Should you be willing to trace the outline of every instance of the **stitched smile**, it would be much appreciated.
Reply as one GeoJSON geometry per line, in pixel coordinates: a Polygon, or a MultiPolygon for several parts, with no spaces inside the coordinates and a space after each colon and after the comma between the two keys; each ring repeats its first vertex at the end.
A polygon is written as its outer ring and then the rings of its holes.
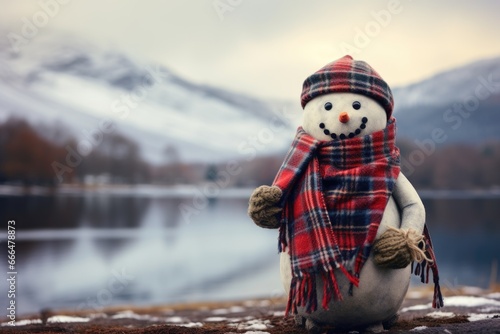
{"type": "Polygon", "coordinates": [[[360,134],[362,130],[366,128],[366,123],[368,122],[368,118],[363,116],[362,121],[362,122],[358,128],[353,132],[351,132],[347,135],[342,133],[338,135],[335,133],[330,132],[329,130],[325,128],[325,124],[320,122],[319,127],[324,130],[323,131],[325,135],[328,135],[333,139],[341,138],[340,139],[352,138],[355,136],[360,134]]]}

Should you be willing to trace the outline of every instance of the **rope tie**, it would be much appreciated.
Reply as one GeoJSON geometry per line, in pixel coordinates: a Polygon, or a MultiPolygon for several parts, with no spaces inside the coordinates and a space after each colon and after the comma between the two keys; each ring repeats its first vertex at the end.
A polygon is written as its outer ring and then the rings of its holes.
{"type": "MultiPolygon", "coordinates": [[[[406,240],[406,244],[409,249],[412,260],[421,263],[419,262],[427,261],[429,264],[434,262],[431,258],[426,255],[425,243],[423,234],[418,234],[415,230],[410,228],[404,232],[404,237],[406,240]],[[419,247],[420,244],[423,247],[419,247]]],[[[389,229],[400,232],[399,230],[390,226],[389,229]]]]}
{"type": "Polygon", "coordinates": [[[427,254],[425,244],[426,246],[424,235],[418,233],[413,229],[403,230],[392,227],[389,227],[376,242],[374,246],[374,255],[376,263],[385,267],[394,268],[403,268],[413,261],[420,263],[426,261],[430,264],[433,263],[432,258],[427,254]]]}

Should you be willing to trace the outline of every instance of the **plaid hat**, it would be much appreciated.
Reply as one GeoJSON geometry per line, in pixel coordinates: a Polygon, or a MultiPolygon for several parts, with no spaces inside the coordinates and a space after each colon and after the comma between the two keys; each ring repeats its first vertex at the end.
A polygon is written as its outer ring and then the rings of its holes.
{"type": "Polygon", "coordinates": [[[309,101],[318,96],[329,93],[340,92],[348,92],[360,94],[367,96],[377,101],[385,110],[389,119],[392,114],[394,102],[391,90],[388,85],[372,67],[363,61],[355,61],[351,56],[347,55],[328,64],[307,78],[304,82],[301,97],[301,104],[303,108],[309,101]]]}

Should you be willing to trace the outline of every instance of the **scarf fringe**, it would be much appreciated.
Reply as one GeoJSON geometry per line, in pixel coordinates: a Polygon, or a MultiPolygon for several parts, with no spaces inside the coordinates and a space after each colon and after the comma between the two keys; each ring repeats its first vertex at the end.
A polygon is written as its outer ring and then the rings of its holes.
{"type": "Polygon", "coordinates": [[[317,302],[316,293],[312,291],[311,287],[313,283],[311,275],[306,274],[301,277],[293,277],[291,283],[287,305],[285,312],[285,316],[287,316],[291,313],[292,314],[297,314],[297,307],[304,306],[312,312],[316,309],[312,306],[318,303],[317,302]],[[303,296],[310,296],[307,299],[303,296]],[[308,287],[309,291],[305,291],[308,287]]]}
{"type": "MultiPolygon", "coordinates": [[[[297,314],[297,307],[305,307],[305,312],[309,314],[316,311],[318,307],[318,299],[316,281],[317,276],[314,274],[306,273],[298,277],[293,277],[291,283],[287,305],[285,312],[285,316],[297,314]]],[[[321,307],[325,310],[329,310],[328,305],[332,300],[339,301],[343,300],[335,275],[333,271],[328,271],[320,274],[323,281],[323,297],[321,301],[321,307]]]]}
{"type": "Polygon", "coordinates": [[[429,263],[425,260],[421,263],[417,263],[413,271],[413,263],[412,266],[412,270],[413,274],[420,277],[421,282],[427,284],[429,281],[430,271],[432,270],[433,281],[434,285],[434,291],[433,296],[432,307],[438,309],[444,306],[442,293],[440,288],[439,279],[439,275],[437,267],[434,263],[429,263]]]}
{"type": "MultiPolygon", "coordinates": [[[[317,311],[318,304],[318,300],[316,284],[316,274],[305,273],[300,276],[295,276],[292,278],[285,316],[292,314],[297,314],[297,307],[304,307],[307,314],[317,311]]],[[[426,284],[429,283],[429,278],[432,270],[434,287],[432,307],[438,309],[444,306],[443,298],[439,282],[439,273],[435,256],[429,234],[425,226],[426,247],[425,254],[431,261],[424,260],[419,263],[411,263],[411,272],[420,277],[421,282],[426,284]]],[[[320,273],[323,283],[323,296],[321,305],[324,310],[329,310],[328,305],[332,300],[341,301],[343,298],[341,293],[333,270],[320,273]]],[[[339,267],[350,282],[349,294],[352,295],[352,286],[358,287],[359,283],[359,274],[353,275],[346,270],[343,266],[339,267]]]]}
{"type": "Polygon", "coordinates": [[[420,263],[417,263],[414,268],[414,263],[412,263],[411,270],[416,276],[420,276],[421,282],[427,284],[429,281],[430,272],[432,271],[433,280],[434,286],[434,290],[432,303],[432,307],[438,309],[444,306],[443,298],[439,282],[439,273],[430,235],[426,225],[424,228],[425,246],[425,254],[427,258],[431,259],[431,261],[424,260],[420,263]]]}

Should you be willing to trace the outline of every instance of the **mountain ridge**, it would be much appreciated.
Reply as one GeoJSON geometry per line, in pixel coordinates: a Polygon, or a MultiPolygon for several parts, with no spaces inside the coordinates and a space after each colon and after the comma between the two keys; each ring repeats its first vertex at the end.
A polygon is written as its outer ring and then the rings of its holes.
{"type": "Polygon", "coordinates": [[[441,72],[421,82],[402,87],[398,87],[393,90],[395,101],[395,115],[398,119],[399,136],[420,140],[429,138],[434,129],[441,129],[446,132],[447,139],[445,143],[478,143],[490,140],[500,140],[500,115],[498,111],[500,107],[500,57],[478,60],[458,68],[441,72]]]}
{"type": "MultiPolygon", "coordinates": [[[[28,120],[49,137],[54,137],[49,130],[52,124],[59,124],[66,136],[75,136],[77,141],[85,140],[85,133],[99,130],[99,123],[107,119],[115,123],[118,132],[137,141],[146,160],[155,163],[163,162],[165,148],[174,147],[178,152],[181,160],[187,162],[206,162],[249,158],[245,154],[252,145],[257,154],[281,154],[289,147],[301,114],[299,102],[262,100],[251,96],[204,84],[192,83],[162,66],[136,60],[132,57],[114,50],[101,49],[85,43],[50,38],[34,41],[20,54],[13,54],[0,44],[0,121],[14,116],[28,120]],[[154,79],[154,70],[160,78],[154,79]]],[[[416,141],[430,139],[435,128],[443,130],[446,136],[445,144],[456,143],[474,143],[500,139],[500,112],[500,56],[473,62],[460,67],[441,72],[419,82],[393,89],[395,101],[395,115],[398,120],[398,137],[416,141]],[[474,97],[479,89],[486,98],[474,97]],[[463,106],[457,110],[456,104],[463,106]]]]}

